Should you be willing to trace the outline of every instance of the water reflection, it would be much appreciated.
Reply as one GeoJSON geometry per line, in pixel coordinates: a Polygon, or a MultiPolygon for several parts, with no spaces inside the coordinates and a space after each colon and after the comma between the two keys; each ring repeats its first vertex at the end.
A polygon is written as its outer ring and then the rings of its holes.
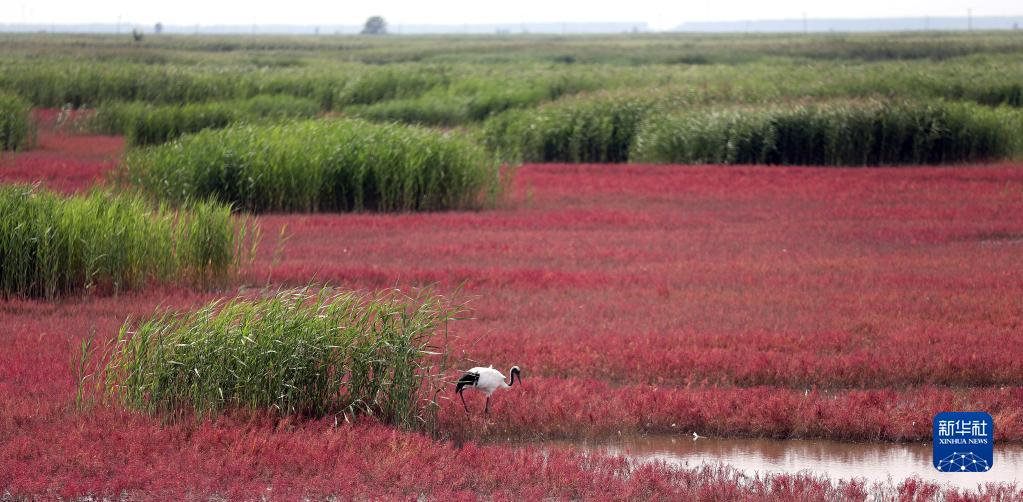
{"type": "Polygon", "coordinates": [[[694,467],[703,464],[726,464],[749,473],[793,473],[806,472],[825,475],[832,479],[864,478],[869,482],[892,480],[898,482],[906,478],[916,476],[926,480],[964,488],[975,488],[978,483],[995,482],[1023,482],[1023,445],[995,445],[994,467],[990,471],[982,473],[941,473],[933,469],[930,444],[851,443],[819,440],[792,440],[691,438],[680,436],[643,436],[611,441],[557,442],[551,444],[591,452],[596,451],[625,456],[641,461],[660,460],[677,466],[694,467]]]}

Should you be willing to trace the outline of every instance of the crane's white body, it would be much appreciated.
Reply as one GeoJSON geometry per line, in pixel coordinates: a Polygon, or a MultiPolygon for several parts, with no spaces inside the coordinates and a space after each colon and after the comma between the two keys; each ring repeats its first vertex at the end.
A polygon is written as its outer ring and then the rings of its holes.
{"type": "Polygon", "coordinates": [[[468,370],[468,373],[474,373],[479,375],[477,382],[472,388],[484,393],[488,398],[498,389],[503,389],[511,387],[506,382],[506,378],[502,373],[492,367],[475,367],[468,370]]]}

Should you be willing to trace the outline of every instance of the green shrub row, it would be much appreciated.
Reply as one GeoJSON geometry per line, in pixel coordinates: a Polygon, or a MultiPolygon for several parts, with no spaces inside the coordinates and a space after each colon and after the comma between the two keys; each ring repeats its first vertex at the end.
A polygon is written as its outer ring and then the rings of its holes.
{"type": "Polygon", "coordinates": [[[22,185],[0,185],[0,292],[4,296],[20,296],[53,298],[96,289],[117,291],[141,286],[152,281],[217,281],[229,275],[248,256],[258,237],[258,229],[247,220],[233,217],[228,206],[211,202],[190,203],[175,211],[163,205],[155,207],[139,195],[125,194],[115,195],[98,192],[85,196],[62,197],[34,187],[22,185]]]}
{"type": "Polygon", "coordinates": [[[703,110],[651,116],[638,134],[630,159],[637,162],[682,163],[876,166],[883,165],[967,163],[1007,158],[1017,154],[1020,129],[1019,113],[1009,109],[994,109],[966,103],[878,103],[874,102],[719,110],[703,110]]]}
{"type": "Polygon", "coordinates": [[[273,125],[237,125],[218,130],[206,130],[160,146],[132,151],[123,164],[120,176],[123,182],[134,184],[163,199],[177,203],[192,199],[213,197],[241,209],[255,211],[395,211],[434,210],[481,207],[496,195],[500,185],[497,167],[483,149],[463,136],[415,127],[343,119],[295,122],[273,125]]]}
{"type": "Polygon", "coordinates": [[[151,65],[117,62],[96,62],[82,63],[55,59],[51,61],[15,61],[0,65],[0,88],[16,92],[37,107],[95,107],[104,103],[119,101],[138,101],[156,104],[175,104],[242,99],[265,94],[286,94],[315,100],[324,109],[330,109],[337,93],[347,80],[346,75],[340,71],[325,72],[302,69],[288,69],[272,71],[241,67],[211,68],[182,65],[151,65]]]}
{"type": "Polygon", "coordinates": [[[962,163],[1009,158],[1021,153],[1021,112],[1009,107],[992,108],[966,102],[895,102],[870,100],[793,104],[786,107],[762,104],[740,106],[720,104],[728,96],[697,89],[669,88],[642,93],[633,92],[574,97],[534,109],[510,111],[488,119],[478,133],[481,143],[504,160],[527,162],[610,162],[731,163],[827,165],[873,165],[962,163]]]}
{"type": "Polygon", "coordinates": [[[67,61],[54,57],[50,60],[0,61],[0,88],[17,92],[37,106],[54,107],[69,105],[75,108],[94,107],[111,102],[141,102],[164,105],[213,101],[239,100],[261,95],[284,94],[314,100],[323,111],[352,104],[367,104],[382,100],[413,97],[436,85],[447,83],[449,77],[444,69],[410,67],[385,68],[363,65],[347,64],[308,68],[287,66],[271,68],[246,65],[142,64],[119,61],[97,61],[86,63],[67,61]]]}
{"type": "Polygon", "coordinates": [[[537,75],[501,78],[490,75],[463,78],[446,86],[438,86],[414,98],[385,100],[369,105],[347,107],[345,112],[354,116],[376,121],[392,121],[416,124],[450,126],[477,122],[506,110],[526,108],[567,95],[604,86],[614,86],[618,84],[597,81],[584,72],[576,75],[537,75]]]}
{"type": "Polygon", "coordinates": [[[392,100],[415,100],[425,94],[431,95],[425,100],[457,103],[460,98],[478,103],[460,112],[478,118],[506,108],[553,98],[577,89],[620,86],[624,83],[653,78],[613,68],[564,68],[461,65],[426,65],[404,64],[384,67],[356,64],[328,64],[306,67],[258,68],[246,65],[149,65],[116,61],[105,61],[86,64],[58,59],[38,61],[5,60],[0,55],[0,89],[20,94],[37,107],[94,107],[113,102],[141,102],[164,105],[239,100],[259,95],[283,94],[314,100],[322,110],[340,110],[353,106],[360,108],[392,100]]]}
{"type": "Polygon", "coordinates": [[[140,102],[117,102],[101,105],[94,114],[85,119],[81,127],[92,132],[106,134],[123,134],[131,145],[150,145],[163,143],[187,134],[207,129],[223,128],[233,123],[243,121],[257,121],[266,119],[307,118],[315,116],[319,110],[318,104],[311,100],[284,95],[258,96],[244,100],[176,105],[153,105],[140,102]]]}

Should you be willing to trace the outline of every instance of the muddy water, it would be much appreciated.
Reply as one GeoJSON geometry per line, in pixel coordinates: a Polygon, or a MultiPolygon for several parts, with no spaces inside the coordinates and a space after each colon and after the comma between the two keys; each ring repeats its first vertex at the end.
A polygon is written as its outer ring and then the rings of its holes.
{"type": "Polygon", "coordinates": [[[726,464],[750,474],[806,472],[825,475],[834,480],[860,478],[871,482],[892,480],[897,483],[907,478],[916,476],[925,480],[965,488],[975,488],[979,482],[1023,482],[1023,445],[995,445],[995,456],[992,470],[984,473],[940,473],[933,468],[931,444],[852,443],[815,440],[786,440],[693,438],[681,436],[646,436],[600,442],[553,442],[550,446],[565,447],[588,452],[601,452],[626,456],[639,461],[663,461],[673,465],[695,467],[704,464],[726,464]]]}

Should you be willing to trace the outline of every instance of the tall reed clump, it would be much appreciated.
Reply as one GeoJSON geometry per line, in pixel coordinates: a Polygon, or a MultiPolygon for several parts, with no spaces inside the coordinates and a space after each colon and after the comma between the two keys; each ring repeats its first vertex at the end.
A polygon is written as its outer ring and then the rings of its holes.
{"type": "Polygon", "coordinates": [[[483,142],[489,150],[497,152],[504,159],[528,162],[626,162],[640,124],[652,107],[652,99],[605,97],[596,99],[572,99],[533,110],[514,110],[495,116],[485,123],[482,133],[483,142]]]}
{"type": "Polygon", "coordinates": [[[461,309],[425,291],[410,295],[396,291],[374,294],[303,289],[281,291],[264,298],[214,301],[192,312],[163,312],[135,322],[127,321],[118,335],[106,348],[96,352],[101,370],[96,386],[123,406],[153,414],[213,416],[230,409],[269,409],[279,414],[318,417],[334,414],[376,416],[384,422],[412,429],[432,427],[447,361],[447,322],[456,318],[461,309]]]}
{"type": "Polygon", "coordinates": [[[1020,112],[1007,108],[994,109],[967,103],[881,103],[873,102],[807,105],[784,108],[705,110],[669,115],[653,116],[643,127],[636,141],[630,160],[642,162],[678,163],[757,164],[856,166],[965,163],[1001,159],[1013,156],[1019,152],[1020,112]]]}
{"type": "Polygon", "coordinates": [[[0,185],[0,295],[54,298],[91,290],[121,290],[135,288],[150,282],[183,280],[200,282],[219,281],[233,272],[241,262],[251,256],[259,229],[247,219],[232,216],[229,206],[213,202],[191,202],[174,211],[165,205],[154,206],[139,195],[95,192],[86,196],[63,197],[26,185],[0,185]]]}
{"type": "Polygon", "coordinates": [[[314,100],[284,95],[258,96],[244,100],[176,105],[155,105],[139,102],[112,102],[101,106],[81,124],[83,128],[92,132],[107,134],[124,134],[130,145],[152,145],[167,142],[186,134],[208,129],[222,128],[236,122],[314,117],[319,110],[319,106],[314,100]]]}
{"type": "Polygon", "coordinates": [[[0,93],[0,150],[19,150],[29,146],[32,138],[31,108],[28,102],[13,94],[0,93]]]}
{"type": "Polygon", "coordinates": [[[455,209],[480,207],[496,197],[500,188],[499,171],[492,159],[477,145],[457,134],[391,124],[376,124],[355,120],[320,120],[267,125],[238,125],[220,130],[207,130],[161,146],[133,151],[123,164],[120,176],[123,182],[133,183],[163,199],[176,203],[191,199],[213,197],[243,210],[260,211],[405,211],[455,209]]]}

